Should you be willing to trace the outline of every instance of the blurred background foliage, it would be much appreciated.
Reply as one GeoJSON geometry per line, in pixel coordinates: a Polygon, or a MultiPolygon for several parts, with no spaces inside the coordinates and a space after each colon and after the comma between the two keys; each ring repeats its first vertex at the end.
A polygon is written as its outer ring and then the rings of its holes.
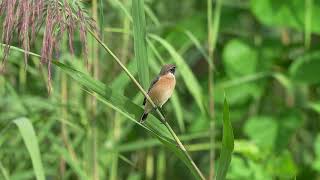
{"type": "MultiPolygon", "coordinates": [[[[207,0],[185,0],[181,1],[163,0],[145,0],[147,25],[150,78],[154,77],[159,71],[162,63],[178,63],[181,56],[192,72],[201,88],[194,90],[187,79],[183,79],[184,73],[177,66],[177,85],[175,95],[165,107],[165,112],[170,124],[179,135],[198,166],[207,177],[209,173],[210,123],[196,94],[201,92],[202,100],[206,102],[209,93],[214,93],[216,148],[218,153],[221,146],[222,118],[224,91],[228,98],[235,139],[235,150],[226,179],[320,179],[320,173],[320,48],[320,0],[223,0],[216,48],[214,54],[214,89],[208,93],[208,64],[206,60],[208,43],[207,20],[207,0]],[[171,47],[166,47],[154,36],[163,38],[171,47]]],[[[148,133],[119,113],[101,103],[86,93],[78,83],[55,66],[52,66],[52,93],[48,96],[47,85],[47,69],[39,63],[39,58],[30,56],[28,67],[25,69],[23,53],[11,50],[6,65],[6,70],[0,77],[0,174],[1,179],[34,179],[35,177],[29,155],[16,128],[9,123],[21,117],[27,117],[32,123],[36,132],[46,177],[56,179],[85,179],[89,177],[95,179],[192,179],[194,178],[183,163],[148,133]]],[[[83,4],[89,15],[95,19],[105,42],[133,74],[137,77],[137,69],[134,57],[131,18],[131,0],[85,0],[83,4]]],[[[120,68],[99,46],[92,37],[88,35],[88,65],[85,63],[78,31],[74,38],[75,55],[70,53],[66,36],[61,44],[60,53],[55,56],[59,61],[68,63],[107,85],[130,99],[136,104],[141,105],[143,96],[120,68]]],[[[32,44],[30,51],[40,54],[44,29],[39,29],[38,38],[32,44]]],[[[18,40],[14,37],[12,45],[19,47],[18,40]]]]}

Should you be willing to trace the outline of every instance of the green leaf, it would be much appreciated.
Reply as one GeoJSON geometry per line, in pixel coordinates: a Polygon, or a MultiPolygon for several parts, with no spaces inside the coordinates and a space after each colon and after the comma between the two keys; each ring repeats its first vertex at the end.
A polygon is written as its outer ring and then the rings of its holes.
{"type": "Polygon", "coordinates": [[[270,157],[270,159],[268,162],[267,166],[267,170],[273,175],[279,177],[279,179],[291,179],[297,175],[297,167],[290,152],[287,150],[276,156],[270,157]]]}
{"type": "MultiPolygon", "coordinates": [[[[261,23],[269,26],[288,27],[296,29],[302,31],[305,29],[305,25],[306,7],[305,1],[301,0],[283,0],[279,1],[275,0],[251,0],[251,10],[261,23]]],[[[320,14],[320,1],[314,1],[312,8],[312,14],[309,15],[311,20],[308,23],[312,25],[309,27],[313,33],[320,33],[320,24],[319,20],[320,14]]]]}
{"type": "Polygon", "coordinates": [[[225,66],[226,72],[230,78],[237,78],[240,76],[248,75],[253,73],[256,72],[258,60],[257,52],[255,50],[245,43],[237,39],[235,39],[227,43],[223,52],[223,62],[225,66]]]}
{"type": "Polygon", "coordinates": [[[112,89],[105,85],[101,82],[94,79],[88,75],[75,69],[70,66],[57,61],[53,61],[54,64],[70,76],[81,85],[82,85],[87,92],[96,97],[99,101],[118,112],[130,120],[134,122],[144,129],[149,132],[155,137],[164,145],[174,152],[185,164],[191,171],[195,177],[200,178],[195,169],[180,148],[177,147],[175,142],[173,138],[168,130],[161,122],[160,118],[151,114],[148,116],[148,120],[143,124],[138,123],[143,112],[143,109],[139,106],[135,104],[128,98],[124,96],[119,94],[117,89],[112,89]]]}
{"type": "Polygon", "coordinates": [[[137,63],[138,75],[142,85],[142,87],[147,90],[150,82],[149,79],[149,71],[147,50],[146,43],[146,27],[145,29],[146,24],[144,10],[144,0],[135,0],[133,1],[132,2],[132,8],[133,28],[134,44],[135,58],[137,63]]]}
{"type": "Polygon", "coordinates": [[[309,107],[313,110],[319,114],[320,114],[320,102],[310,102],[308,106],[309,107]]]}
{"type": "Polygon", "coordinates": [[[320,81],[320,76],[318,75],[320,67],[320,52],[318,51],[303,56],[298,58],[290,67],[290,74],[292,79],[298,82],[309,84],[319,83],[320,81]]]}
{"type": "Polygon", "coordinates": [[[13,121],[14,124],[16,124],[19,130],[24,142],[26,146],[31,159],[35,174],[37,180],[45,180],[45,176],[44,172],[38,143],[36,135],[33,127],[29,120],[26,118],[18,118],[13,121]]]}
{"type": "Polygon", "coordinates": [[[260,117],[253,117],[248,120],[245,125],[244,130],[244,131],[250,138],[252,140],[260,147],[264,150],[269,150],[273,148],[276,140],[278,128],[278,125],[274,119],[270,117],[258,116],[260,117]]]}
{"type": "Polygon", "coordinates": [[[216,180],[224,180],[226,176],[231,160],[233,149],[234,151],[234,140],[233,131],[231,123],[229,116],[229,107],[227,101],[226,97],[224,102],[223,119],[223,132],[222,143],[222,147],[221,151],[218,165],[217,170],[216,180]]]}
{"type": "Polygon", "coordinates": [[[302,115],[298,112],[300,111],[295,111],[292,109],[287,109],[278,117],[279,121],[277,122],[278,124],[278,131],[276,140],[275,145],[277,152],[283,151],[283,150],[287,149],[288,146],[297,132],[302,126],[303,124],[303,120],[302,115]]]}
{"type": "Polygon", "coordinates": [[[204,112],[204,109],[202,99],[202,90],[200,85],[198,81],[192,72],[190,68],[179,53],[174,49],[174,47],[165,40],[162,38],[156,35],[150,35],[150,37],[160,43],[170,54],[175,62],[177,66],[177,71],[183,75],[181,76],[185,83],[188,89],[192,95],[201,111],[204,112]]]}

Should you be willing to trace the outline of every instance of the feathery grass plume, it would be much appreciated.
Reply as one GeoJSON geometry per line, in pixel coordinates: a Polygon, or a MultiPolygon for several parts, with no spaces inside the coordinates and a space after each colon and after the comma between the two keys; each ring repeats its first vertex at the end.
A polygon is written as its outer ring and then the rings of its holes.
{"type": "Polygon", "coordinates": [[[30,50],[30,44],[35,41],[37,33],[40,28],[44,28],[44,34],[42,42],[41,56],[41,62],[47,64],[48,68],[48,86],[50,91],[51,77],[51,63],[53,56],[59,56],[59,45],[64,33],[67,33],[69,39],[68,43],[71,54],[74,54],[73,41],[76,27],[79,27],[80,40],[82,45],[82,51],[87,63],[87,29],[96,30],[93,19],[88,16],[77,0],[70,3],[66,0],[2,0],[0,7],[0,15],[4,17],[2,39],[3,43],[7,45],[4,49],[4,55],[0,71],[4,70],[5,62],[8,56],[10,48],[10,45],[14,37],[14,34],[17,33],[19,38],[17,39],[25,51],[25,65],[27,65],[28,53],[30,50]]]}

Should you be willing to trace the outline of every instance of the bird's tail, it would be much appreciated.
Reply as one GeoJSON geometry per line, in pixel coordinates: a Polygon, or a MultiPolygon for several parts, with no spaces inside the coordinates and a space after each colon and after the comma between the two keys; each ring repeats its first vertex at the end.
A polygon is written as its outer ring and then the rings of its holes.
{"type": "Polygon", "coordinates": [[[142,116],[141,115],[140,123],[143,123],[146,119],[148,115],[148,113],[144,112],[142,116]]]}

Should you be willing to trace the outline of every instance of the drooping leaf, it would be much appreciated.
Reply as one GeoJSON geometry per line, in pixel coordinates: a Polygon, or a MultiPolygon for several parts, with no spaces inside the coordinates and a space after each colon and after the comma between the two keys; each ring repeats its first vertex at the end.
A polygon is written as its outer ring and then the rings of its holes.
{"type": "Polygon", "coordinates": [[[33,126],[27,118],[20,118],[16,119],[12,122],[17,126],[25,144],[27,148],[29,155],[31,158],[31,159],[35,174],[37,180],[45,180],[45,174],[43,168],[40,151],[39,148],[37,137],[34,130],[33,126]]]}

